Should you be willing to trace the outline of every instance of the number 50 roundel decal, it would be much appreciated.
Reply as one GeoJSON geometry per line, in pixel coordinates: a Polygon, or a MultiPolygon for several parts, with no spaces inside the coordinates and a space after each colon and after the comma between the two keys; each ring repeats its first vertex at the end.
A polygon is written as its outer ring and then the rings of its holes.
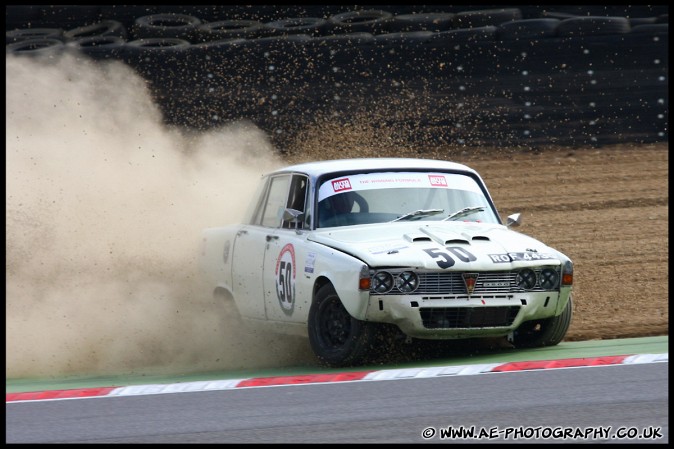
{"type": "Polygon", "coordinates": [[[292,244],[286,244],[282,249],[277,260],[275,273],[277,294],[281,308],[287,315],[291,315],[294,309],[295,289],[295,281],[296,269],[294,248],[292,244]]]}

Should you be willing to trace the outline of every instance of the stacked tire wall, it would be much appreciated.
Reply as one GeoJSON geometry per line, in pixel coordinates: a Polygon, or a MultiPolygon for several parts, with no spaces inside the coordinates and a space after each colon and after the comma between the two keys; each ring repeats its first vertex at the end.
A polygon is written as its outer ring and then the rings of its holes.
{"type": "Polygon", "coordinates": [[[290,145],[303,130],[325,122],[346,124],[358,118],[375,127],[385,127],[402,139],[423,144],[456,143],[466,145],[512,146],[548,144],[575,145],[668,141],[668,8],[664,6],[512,6],[449,7],[312,5],[296,6],[55,6],[7,6],[6,25],[6,52],[21,57],[56,57],[64,52],[98,60],[122,60],[145,78],[169,125],[204,130],[246,118],[266,131],[280,148],[290,145]]]}

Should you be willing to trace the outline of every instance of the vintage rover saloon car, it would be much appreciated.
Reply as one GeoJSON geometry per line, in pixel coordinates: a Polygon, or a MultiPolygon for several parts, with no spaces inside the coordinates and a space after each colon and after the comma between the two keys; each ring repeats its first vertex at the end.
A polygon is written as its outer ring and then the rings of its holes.
{"type": "Polygon", "coordinates": [[[572,318],[573,263],[567,256],[535,239],[510,229],[519,224],[519,214],[511,215],[504,226],[481,177],[473,168],[447,161],[401,158],[374,158],[309,162],[280,169],[264,176],[245,222],[203,230],[202,267],[214,295],[235,305],[242,321],[269,326],[276,331],[307,336],[317,358],[327,366],[346,366],[366,363],[372,354],[389,350],[380,337],[385,328],[416,339],[506,338],[516,347],[556,345],[564,338],[572,318]]]}

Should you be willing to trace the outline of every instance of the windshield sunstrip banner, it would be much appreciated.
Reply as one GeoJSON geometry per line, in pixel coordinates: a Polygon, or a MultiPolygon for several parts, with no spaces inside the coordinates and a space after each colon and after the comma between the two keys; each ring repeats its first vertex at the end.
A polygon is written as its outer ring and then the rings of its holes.
{"type": "Polygon", "coordinates": [[[319,201],[336,194],[348,191],[397,188],[430,188],[455,189],[481,193],[480,188],[474,180],[467,176],[458,174],[418,172],[387,172],[379,173],[358,174],[344,177],[334,178],[323,183],[319,190],[319,201]]]}

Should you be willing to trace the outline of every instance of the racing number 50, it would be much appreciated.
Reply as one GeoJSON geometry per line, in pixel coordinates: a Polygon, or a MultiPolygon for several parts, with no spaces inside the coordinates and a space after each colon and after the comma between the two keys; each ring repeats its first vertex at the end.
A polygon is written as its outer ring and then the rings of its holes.
{"type": "Polygon", "coordinates": [[[292,270],[292,262],[280,261],[280,266],[278,278],[279,282],[279,295],[281,302],[292,302],[291,282],[292,270]]]}
{"type": "Polygon", "coordinates": [[[447,252],[432,248],[423,250],[434,259],[441,259],[436,261],[439,267],[444,269],[452,267],[455,263],[455,261],[448,252],[450,252],[460,260],[467,263],[474,261],[477,259],[472,253],[461,247],[446,247],[447,252]]]}

